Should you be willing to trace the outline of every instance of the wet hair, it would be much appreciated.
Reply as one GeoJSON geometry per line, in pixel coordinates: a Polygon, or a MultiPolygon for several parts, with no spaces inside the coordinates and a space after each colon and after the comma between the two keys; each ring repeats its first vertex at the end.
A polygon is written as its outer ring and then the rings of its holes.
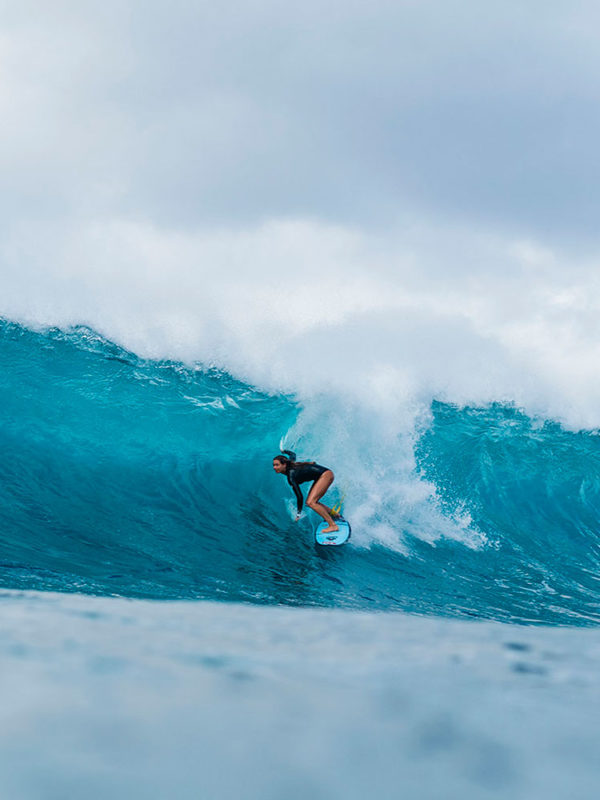
{"type": "Polygon", "coordinates": [[[294,469],[312,465],[317,463],[313,461],[307,462],[299,462],[295,460],[295,458],[288,457],[287,455],[278,454],[273,457],[273,461],[278,461],[286,465],[286,471],[289,471],[290,468],[294,468],[294,469]]]}

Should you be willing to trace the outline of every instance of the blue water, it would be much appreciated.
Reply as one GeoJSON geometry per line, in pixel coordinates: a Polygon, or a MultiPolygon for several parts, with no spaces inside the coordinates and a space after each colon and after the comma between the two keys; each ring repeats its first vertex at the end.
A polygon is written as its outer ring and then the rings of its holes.
{"type": "MultiPolygon", "coordinates": [[[[380,506],[393,539],[370,536],[378,524],[377,512],[362,513],[361,485],[369,480],[369,454],[365,452],[363,481],[342,437],[333,463],[338,485],[355,487],[345,500],[347,514],[355,522],[352,543],[333,552],[316,549],[309,515],[295,526],[289,511],[290,488],[271,470],[271,457],[296,428],[306,405],[299,397],[264,392],[212,367],[141,359],[86,328],[34,331],[7,321],[0,323],[0,524],[1,528],[0,585],[11,588],[165,599],[200,599],[377,610],[393,610],[524,623],[595,625],[600,621],[600,439],[595,432],[569,432],[552,422],[531,419],[511,405],[496,404],[485,408],[461,408],[433,401],[415,437],[412,482],[435,487],[409,514],[380,506]],[[420,536],[420,520],[427,520],[428,536],[420,536]],[[457,526],[461,535],[448,535],[446,525],[457,526]]],[[[407,446],[400,438],[386,442],[390,473],[379,463],[378,485],[394,490],[394,455],[407,446]]],[[[339,412],[333,398],[326,400],[319,420],[335,419],[339,412]]],[[[313,450],[299,455],[323,461],[323,453],[313,450]]]]}

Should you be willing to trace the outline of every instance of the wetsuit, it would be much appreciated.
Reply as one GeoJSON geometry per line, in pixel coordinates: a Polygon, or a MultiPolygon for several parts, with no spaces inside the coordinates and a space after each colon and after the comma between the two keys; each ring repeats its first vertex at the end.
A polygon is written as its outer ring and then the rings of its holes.
{"type": "Polygon", "coordinates": [[[316,464],[308,464],[304,466],[294,466],[293,461],[286,474],[288,483],[292,488],[296,497],[298,514],[300,514],[303,506],[304,500],[299,484],[311,481],[315,481],[322,475],[330,469],[326,467],[316,464]]]}

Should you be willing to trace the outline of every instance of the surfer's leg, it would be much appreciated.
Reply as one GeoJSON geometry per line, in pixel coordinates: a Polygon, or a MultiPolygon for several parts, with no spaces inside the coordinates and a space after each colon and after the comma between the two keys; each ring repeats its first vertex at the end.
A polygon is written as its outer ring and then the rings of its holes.
{"type": "Polygon", "coordinates": [[[323,532],[333,532],[339,529],[332,518],[330,509],[319,501],[333,483],[334,475],[331,470],[327,470],[315,481],[308,494],[306,504],[309,507],[322,517],[328,523],[328,527],[323,530],[323,532]]]}

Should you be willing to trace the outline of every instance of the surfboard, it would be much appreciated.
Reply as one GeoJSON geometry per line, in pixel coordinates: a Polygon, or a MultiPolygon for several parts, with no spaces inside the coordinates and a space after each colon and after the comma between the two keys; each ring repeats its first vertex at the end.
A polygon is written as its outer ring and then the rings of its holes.
{"type": "Polygon", "coordinates": [[[327,533],[323,533],[323,529],[329,525],[324,521],[319,524],[315,532],[316,543],[322,545],[343,545],[348,541],[351,535],[351,527],[349,522],[339,516],[335,518],[335,522],[338,527],[338,531],[327,533]]]}

